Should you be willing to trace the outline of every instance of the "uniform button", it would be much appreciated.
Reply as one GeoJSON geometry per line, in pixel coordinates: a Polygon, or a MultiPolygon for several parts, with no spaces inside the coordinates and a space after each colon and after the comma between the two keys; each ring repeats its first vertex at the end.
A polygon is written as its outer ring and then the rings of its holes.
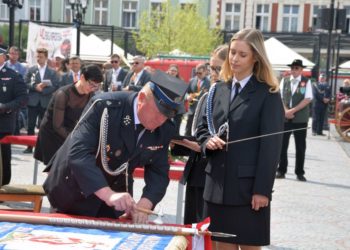
{"type": "Polygon", "coordinates": [[[65,176],[65,179],[68,180],[69,178],[69,176],[65,176]]]}

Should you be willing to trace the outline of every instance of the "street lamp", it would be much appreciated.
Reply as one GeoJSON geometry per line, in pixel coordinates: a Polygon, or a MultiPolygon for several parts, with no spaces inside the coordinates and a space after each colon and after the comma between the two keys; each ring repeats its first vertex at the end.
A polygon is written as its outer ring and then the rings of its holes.
{"type": "Polygon", "coordinates": [[[14,42],[14,31],[15,13],[15,9],[17,8],[21,9],[23,5],[21,4],[23,3],[19,3],[19,0],[2,0],[2,2],[8,6],[9,10],[9,47],[13,46],[14,42]]]}
{"type": "Polygon", "coordinates": [[[76,55],[79,56],[80,52],[80,28],[83,23],[84,25],[84,19],[88,3],[88,0],[69,0],[70,6],[71,4],[72,13],[72,17],[73,23],[77,30],[77,36],[76,51],[76,55]]]}

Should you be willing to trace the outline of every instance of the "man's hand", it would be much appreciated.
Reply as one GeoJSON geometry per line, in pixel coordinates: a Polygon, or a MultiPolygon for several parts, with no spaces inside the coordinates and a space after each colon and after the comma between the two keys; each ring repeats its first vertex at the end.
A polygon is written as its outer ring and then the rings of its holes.
{"type": "Polygon", "coordinates": [[[39,92],[42,92],[43,90],[46,86],[46,84],[44,83],[40,83],[35,86],[35,90],[39,92]]]}
{"type": "MultiPolygon", "coordinates": [[[[148,216],[150,216],[146,213],[135,209],[131,212],[132,219],[134,224],[135,223],[140,224],[144,224],[148,222],[148,216]]],[[[137,204],[136,203],[135,207],[147,209],[147,210],[151,210],[153,206],[152,202],[146,198],[141,198],[137,204]]]]}
{"type": "Polygon", "coordinates": [[[95,192],[95,195],[106,203],[107,205],[115,208],[115,210],[121,211],[125,211],[126,213],[130,213],[133,209],[135,205],[135,202],[129,193],[125,192],[118,193],[114,191],[109,187],[105,187],[95,192]]]}
{"type": "Polygon", "coordinates": [[[289,110],[285,110],[285,118],[288,119],[293,119],[294,117],[294,110],[292,109],[287,109],[289,110]]]}
{"type": "MultiPolygon", "coordinates": [[[[177,144],[188,148],[196,152],[201,152],[200,149],[200,145],[195,141],[191,141],[187,139],[179,140],[173,139],[172,141],[171,139],[171,144],[173,143],[173,144],[177,144]]],[[[172,144],[171,146],[171,147],[173,146],[172,144]]]]}

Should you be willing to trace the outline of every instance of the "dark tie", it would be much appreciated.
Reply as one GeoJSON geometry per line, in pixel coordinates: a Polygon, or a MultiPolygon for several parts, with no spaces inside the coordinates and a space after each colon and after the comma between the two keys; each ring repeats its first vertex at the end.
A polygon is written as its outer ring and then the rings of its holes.
{"type": "Polygon", "coordinates": [[[232,99],[232,103],[238,95],[239,94],[239,90],[241,86],[239,82],[236,82],[235,84],[234,95],[232,99]]]}
{"type": "Polygon", "coordinates": [[[137,142],[138,142],[140,135],[141,131],[145,128],[144,127],[141,123],[137,124],[134,126],[136,127],[135,130],[135,138],[137,142]]]}

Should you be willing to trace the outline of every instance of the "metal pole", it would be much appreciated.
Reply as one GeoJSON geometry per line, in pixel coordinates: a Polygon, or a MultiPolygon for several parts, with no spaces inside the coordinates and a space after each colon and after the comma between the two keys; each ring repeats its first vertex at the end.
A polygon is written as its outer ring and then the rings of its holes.
{"type": "Polygon", "coordinates": [[[9,47],[13,46],[14,44],[14,32],[15,26],[14,28],[15,16],[15,6],[10,5],[9,8],[9,47]]]}
{"type": "Polygon", "coordinates": [[[76,55],[79,56],[80,54],[80,23],[77,23],[77,38],[76,51],[76,55]]]}
{"type": "Polygon", "coordinates": [[[332,38],[332,34],[334,23],[334,0],[331,0],[330,11],[330,23],[328,29],[328,39],[327,54],[327,58],[326,73],[327,79],[329,82],[330,74],[330,70],[331,48],[332,38]]]}

